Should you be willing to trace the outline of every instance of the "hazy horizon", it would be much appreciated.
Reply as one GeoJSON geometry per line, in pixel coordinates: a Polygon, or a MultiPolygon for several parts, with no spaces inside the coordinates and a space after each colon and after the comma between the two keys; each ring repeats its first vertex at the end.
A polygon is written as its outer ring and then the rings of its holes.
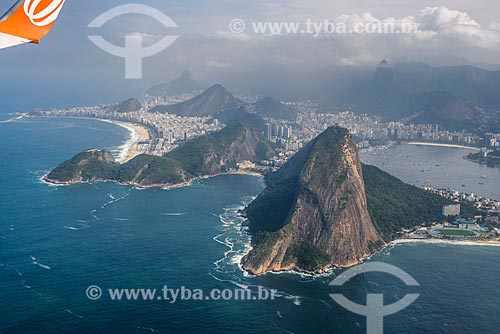
{"type": "MultiPolygon", "coordinates": [[[[54,107],[112,102],[133,96],[139,96],[153,85],[173,79],[188,68],[194,77],[208,84],[221,83],[237,93],[245,93],[283,96],[285,91],[299,90],[311,80],[318,80],[313,84],[326,86],[352,71],[373,70],[381,59],[387,58],[392,62],[423,62],[434,66],[455,65],[473,65],[489,69],[500,69],[497,56],[500,46],[500,20],[494,14],[500,5],[480,0],[472,5],[465,1],[422,1],[417,4],[402,3],[394,0],[359,1],[354,4],[347,1],[306,1],[302,0],[282,1],[166,1],[152,0],[138,2],[161,10],[177,23],[179,28],[165,29],[153,19],[138,15],[129,15],[114,19],[99,30],[87,28],[88,23],[108,9],[127,2],[90,0],[85,2],[68,1],[53,31],[38,45],[26,45],[1,51],[0,58],[3,64],[2,102],[0,108],[15,111],[26,111],[38,107],[54,107]],[[234,19],[243,19],[249,27],[252,22],[303,22],[309,19],[317,22],[342,20],[352,25],[358,22],[412,22],[422,30],[415,34],[375,34],[314,36],[301,34],[284,34],[280,36],[251,33],[234,34],[229,31],[229,23],[234,19]],[[92,44],[86,36],[97,32],[109,41],[118,44],[122,43],[126,34],[138,32],[152,42],[169,33],[180,36],[176,42],[166,50],[144,61],[143,80],[124,80],[124,59],[109,55],[92,44]],[[305,81],[296,87],[281,87],[294,81],[305,81]],[[30,93],[30,99],[19,95],[21,91],[30,93]]],[[[9,0],[0,7],[4,12],[15,0],[9,0]]]]}

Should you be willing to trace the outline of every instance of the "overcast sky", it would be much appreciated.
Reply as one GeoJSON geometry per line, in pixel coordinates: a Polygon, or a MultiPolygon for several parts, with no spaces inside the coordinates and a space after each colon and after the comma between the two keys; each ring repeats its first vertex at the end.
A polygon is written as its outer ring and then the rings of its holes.
{"type": "MultiPolygon", "coordinates": [[[[129,96],[138,96],[152,85],[175,77],[187,68],[196,76],[208,83],[220,81],[237,87],[238,77],[264,87],[274,82],[269,79],[289,72],[314,73],[325,68],[344,67],[374,67],[384,56],[393,61],[421,61],[436,65],[455,65],[473,63],[499,64],[500,40],[500,2],[488,0],[405,1],[401,0],[229,0],[135,0],[131,2],[145,4],[161,10],[177,23],[178,29],[165,29],[151,18],[131,15],[114,19],[98,30],[87,28],[88,24],[101,13],[115,6],[129,2],[113,0],[68,0],[53,31],[38,45],[28,45],[0,51],[2,104],[22,108],[26,108],[114,101],[129,96]],[[249,28],[252,22],[304,22],[309,19],[321,22],[326,19],[335,22],[343,21],[350,25],[361,22],[409,22],[420,28],[417,33],[400,35],[388,34],[334,35],[292,35],[272,36],[245,31],[242,35],[229,32],[229,23],[234,19],[243,19],[249,28]],[[86,37],[90,34],[99,34],[116,45],[124,42],[124,36],[133,32],[142,33],[151,44],[166,34],[180,35],[177,41],[166,50],[144,61],[144,76],[142,80],[124,80],[124,60],[108,54],[94,46],[86,37]]],[[[6,10],[14,0],[2,0],[1,9],[6,10]]]]}

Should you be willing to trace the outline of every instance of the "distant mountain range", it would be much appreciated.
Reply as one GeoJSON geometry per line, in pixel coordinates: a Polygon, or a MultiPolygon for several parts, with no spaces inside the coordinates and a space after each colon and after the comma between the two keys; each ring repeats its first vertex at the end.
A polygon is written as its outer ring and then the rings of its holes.
{"type": "Polygon", "coordinates": [[[236,98],[220,84],[215,84],[199,95],[191,99],[181,103],[173,105],[162,105],[154,107],[149,111],[155,112],[175,114],[180,116],[191,117],[211,117],[227,109],[236,109],[244,104],[242,101],[236,98]]]}
{"type": "Polygon", "coordinates": [[[185,94],[189,94],[200,91],[206,89],[206,85],[192,78],[190,71],[184,71],[180,77],[173,80],[153,87],[146,92],[146,96],[157,97],[176,96],[185,94]]]}
{"type": "Polygon", "coordinates": [[[432,123],[439,124],[445,127],[459,128],[472,126],[480,123],[483,119],[488,117],[488,110],[500,108],[500,71],[489,71],[471,66],[447,67],[432,67],[421,63],[391,64],[384,60],[377,69],[372,79],[366,82],[354,84],[336,94],[334,100],[336,104],[352,108],[357,111],[380,116],[386,121],[404,120],[416,123],[432,123]]]}
{"type": "Polygon", "coordinates": [[[270,118],[281,119],[291,121],[295,121],[298,115],[298,111],[295,109],[286,105],[285,104],[270,97],[259,100],[255,105],[255,112],[262,117],[266,118],[270,118]]]}
{"type": "Polygon", "coordinates": [[[180,116],[199,117],[212,117],[219,118],[224,124],[225,121],[236,122],[251,122],[254,127],[259,130],[263,127],[261,123],[262,118],[273,118],[294,121],[298,115],[298,111],[272,98],[265,98],[253,104],[248,104],[235,97],[226,89],[220,83],[212,86],[205,91],[191,99],[184,102],[172,105],[162,105],[152,108],[149,112],[155,112],[175,114],[180,116]],[[254,114],[254,117],[248,114],[254,114]]]}
{"type": "Polygon", "coordinates": [[[219,113],[214,116],[214,119],[218,119],[222,123],[226,125],[230,125],[238,123],[245,124],[250,126],[254,128],[259,133],[264,133],[266,121],[261,117],[257,114],[248,112],[247,107],[243,106],[236,109],[228,109],[219,113]]]}
{"type": "Polygon", "coordinates": [[[127,100],[112,107],[111,107],[110,111],[114,111],[119,113],[132,112],[141,110],[142,106],[142,104],[138,99],[134,98],[131,98],[127,100]]]}
{"type": "MultiPolygon", "coordinates": [[[[284,73],[282,77],[268,79],[264,82],[255,79],[259,84],[261,94],[266,91],[276,93],[271,84],[285,86],[286,81],[301,81],[292,93],[291,88],[286,91],[280,88],[277,96],[284,97],[310,96],[323,102],[326,111],[348,109],[361,113],[381,116],[384,121],[401,121],[417,123],[433,123],[449,129],[475,128],[479,125],[486,124],[490,131],[500,131],[500,120],[494,112],[500,109],[500,71],[483,69],[471,65],[435,67],[420,63],[392,63],[383,60],[373,74],[372,69],[340,67],[326,68],[313,74],[292,76],[290,80],[284,73]]],[[[148,95],[155,96],[177,95],[202,90],[205,86],[192,78],[187,70],[181,77],[172,81],[155,87],[148,91],[148,95]]],[[[271,98],[265,98],[248,108],[250,112],[254,112],[265,118],[277,118],[294,121],[295,110],[271,98]]],[[[195,103],[192,107],[182,106],[172,112],[188,115],[208,115],[212,117],[226,108],[225,103],[214,108],[195,103]]],[[[237,109],[240,105],[228,109],[237,109]]],[[[155,110],[167,109],[159,107],[155,110]]]]}

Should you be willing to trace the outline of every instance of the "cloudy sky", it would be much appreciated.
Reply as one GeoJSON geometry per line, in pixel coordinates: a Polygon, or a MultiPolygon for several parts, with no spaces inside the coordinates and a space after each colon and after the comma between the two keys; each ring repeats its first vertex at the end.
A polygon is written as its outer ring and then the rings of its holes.
{"type": "MultiPolygon", "coordinates": [[[[86,104],[115,101],[130,96],[138,96],[153,84],[168,80],[188,69],[198,78],[208,83],[221,82],[240,92],[248,89],[263,94],[291,78],[308,80],[318,72],[334,76],[337,69],[373,68],[384,57],[396,62],[407,61],[420,61],[435,65],[451,65],[474,64],[493,69],[499,63],[500,39],[500,2],[485,0],[404,1],[400,0],[200,0],[136,0],[132,1],[158,8],[178,24],[178,28],[165,28],[153,19],[139,15],[128,15],[114,19],[98,29],[86,27],[92,20],[108,9],[129,2],[113,0],[67,0],[61,16],[51,34],[38,45],[28,45],[0,51],[2,81],[0,88],[2,92],[0,105],[21,109],[26,108],[86,104]],[[408,23],[417,28],[412,34],[323,34],[316,36],[309,34],[259,34],[252,31],[252,22],[306,22],[308,19],[317,22],[342,22],[350,27],[360,23],[394,22],[396,26],[408,23]],[[106,53],[89,42],[88,35],[101,35],[110,42],[123,45],[125,36],[134,33],[140,33],[146,43],[154,43],[165,35],[179,35],[177,41],[165,51],[144,60],[143,80],[124,80],[124,60],[106,53]],[[229,23],[236,18],[246,22],[246,31],[239,34],[230,32],[229,23]]],[[[5,11],[15,0],[3,0],[0,8],[5,11]]]]}

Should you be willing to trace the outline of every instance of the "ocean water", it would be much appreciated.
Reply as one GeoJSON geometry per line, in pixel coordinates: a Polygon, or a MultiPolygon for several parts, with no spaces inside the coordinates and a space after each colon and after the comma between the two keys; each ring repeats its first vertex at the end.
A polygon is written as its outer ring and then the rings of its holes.
{"type": "Polygon", "coordinates": [[[468,153],[477,152],[469,149],[457,148],[422,146],[403,144],[368,152],[364,150],[361,154],[362,160],[366,163],[376,166],[398,177],[406,182],[420,187],[429,186],[450,188],[462,192],[479,194],[500,201],[500,168],[483,165],[463,159],[468,153]]]}
{"type": "Polygon", "coordinates": [[[94,147],[118,149],[129,134],[125,130],[111,124],[88,120],[66,119],[41,119],[25,122],[0,123],[0,315],[0,334],[87,333],[366,333],[365,318],[344,310],[329,298],[329,293],[343,293],[357,303],[365,303],[367,293],[384,293],[386,303],[392,303],[408,293],[420,293],[420,298],[411,306],[399,313],[385,318],[385,333],[498,333],[500,308],[500,248],[475,246],[423,245],[399,245],[373,257],[372,261],[381,261],[396,265],[409,273],[420,283],[420,287],[409,288],[393,277],[383,274],[370,274],[357,277],[341,288],[332,288],[327,284],[342,271],[315,278],[287,273],[248,278],[238,267],[239,258],[248,250],[249,237],[241,230],[241,219],[236,212],[263,189],[262,179],[249,176],[223,176],[196,182],[191,186],[172,190],[156,189],[140,190],[112,183],[89,184],[66,187],[49,186],[40,181],[41,176],[59,163],[83,149],[94,147]],[[112,288],[185,288],[202,290],[247,288],[256,293],[261,289],[278,290],[275,300],[255,301],[180,301],[173,303],[163,300],[137,301],[113,301],[105,296],[95,302],[86,297],[86,289],[95,284],[104,290],[112,288]]]}

